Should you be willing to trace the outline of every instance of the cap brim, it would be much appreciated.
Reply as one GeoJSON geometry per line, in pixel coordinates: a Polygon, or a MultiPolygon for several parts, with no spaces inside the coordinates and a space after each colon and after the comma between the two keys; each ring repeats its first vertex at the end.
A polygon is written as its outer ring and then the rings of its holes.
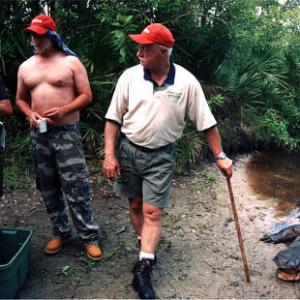
{"type": "Polygon", "coordinates": [[[128,36],[135,42],[138,44],[145,45],[153,44],[156,43],[146,37],[144,36],[146,35],[140,34],[129,34],[128,36]]]}
{"type": "Polygon", "coordinates": [[[42,35],[43,35],[48,32],[48,29],[42,28],[44,27],[36,26],[30,26],[24,29],[30,31],[31,31],[37,34],[42,35]]]}

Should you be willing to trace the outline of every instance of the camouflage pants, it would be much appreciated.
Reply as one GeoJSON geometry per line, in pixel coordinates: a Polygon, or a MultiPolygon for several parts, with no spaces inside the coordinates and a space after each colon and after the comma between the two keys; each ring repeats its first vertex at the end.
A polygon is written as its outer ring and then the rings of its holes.
{"type": "Polygon", "coordinates": [[[43,197],[51,221],[53,226],[53,235],[68,238],[71,234],[71,227],[68,222],[67,215],[67,207],[68,205],[73,222],[80,237],[83,243],[92,242],[97,242],[98,238],[98,226],[93,219],[87,168],[82,145],[80,132],[76,124],[72,124],[58,127],[48,126],[48,131],[40,134],[37,128],[32,128],[30,134],[33,160],[37,179],[37,186],[43,197]]]}

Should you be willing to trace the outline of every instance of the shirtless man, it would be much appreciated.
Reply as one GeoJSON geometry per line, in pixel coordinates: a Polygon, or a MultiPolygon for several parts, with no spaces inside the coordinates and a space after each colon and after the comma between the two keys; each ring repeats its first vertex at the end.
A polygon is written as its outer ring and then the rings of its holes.
{"type": "Polygon", "coordinates": [[[75,54],[62,41],[56,32],[56,25],[53,19],[46,15],[39,15],[32,20],[30,26],[25,29],[31,33],[35,54],[23,63],[19,67],[16,101],[17,106],[26,116],[31,128],[30,134],[33,157],[37,180],[37,186],[41,193],[45,202],[47,210],[53,226],[53,236],[44,248],[44,252],[51,255],[61,251],[65,241],[71,236],[71,228],[67,219],[67,202],[73,222],[84,245],[88,257],[95,261],[100,259],[102,255],[98,242],[98,225],[94,222],[92,212],[87,168],[82,145],[80,133],[77,124],[80,118],[79,110],[92,101],[92,95],[86,70],[75,54]],[[47,131],[38,125],[45,120],[47,124],[47,131]]]}

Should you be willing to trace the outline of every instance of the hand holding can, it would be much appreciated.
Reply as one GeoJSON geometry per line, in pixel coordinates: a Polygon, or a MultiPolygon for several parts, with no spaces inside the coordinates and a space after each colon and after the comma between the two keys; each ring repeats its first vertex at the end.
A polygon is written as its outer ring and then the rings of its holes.
{"type": "Polygon", "coordinates": [[[47,132],[47,122],[45,118],[42,118],[37,121],[39,125],[39,131],[40,133],[44,133],[47,132]]]}

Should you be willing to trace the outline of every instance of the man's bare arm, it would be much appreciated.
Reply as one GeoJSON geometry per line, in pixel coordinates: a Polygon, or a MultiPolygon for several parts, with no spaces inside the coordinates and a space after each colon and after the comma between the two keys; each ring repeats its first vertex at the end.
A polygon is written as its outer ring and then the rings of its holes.
{"type": "Polygon", "coordinates": [[[116,151],[116,147],[117,137],[121,126],[116,123],[111,121],[107,121],[105,125],[104,135],[105,151],[105,156],[102,169],[104,173],[110,180],[114,180],[115,178],[116,172],[119,176],[120,174],[120,170],[119,163],[117,159],[115,151],[116,151]]]}
{"type": "MultiPolygon", "coordinates": [[[[214,157],[217,157],[223,150],[222,151],[222,146],[220,134],[218,129],[217,126],[215,126],[205,131],[206,138],[210,146],[211,150],[213,153],[214,157]]],[[[216,163],[218,167],[226,177],[230,178],[232,175],[232,160],[226,157],[225,159],[216,160],[216,163]]]]}
{"type": "Polygon", "coordinates": [[[92,101],[92,94],[88,77],[86,70],[78,58],[72,57],[68,57],[68,62],[73,72],[74,80],[74,88],[78,96],[71,102],[65,105],[58,107],[54,107],[50,109],[45,112],[45,117],[52,119],[58,119],[63,117],[68,114],[73,112],[78,111],[87,105],[92,101]]]}
{"type": "Polygon", "coordinates": [[[0,115],[3,116],[11,115],[13,112],[13,108],[9,99],[4,99],[0,101],[0,115]]]}
{"type": "Polygon", "coordinates": [[[17,82],[16,103],[17,106],[20,111],[24,114],[25,114],[31,126],[39,127],[38,126],[38,122],[37,122],[41,117],[38,113],[31,110],[30,103],[30,93],[24,82],[23,78],[23,74],[22,65],[21,65],[18,72],[17,82]]]}

